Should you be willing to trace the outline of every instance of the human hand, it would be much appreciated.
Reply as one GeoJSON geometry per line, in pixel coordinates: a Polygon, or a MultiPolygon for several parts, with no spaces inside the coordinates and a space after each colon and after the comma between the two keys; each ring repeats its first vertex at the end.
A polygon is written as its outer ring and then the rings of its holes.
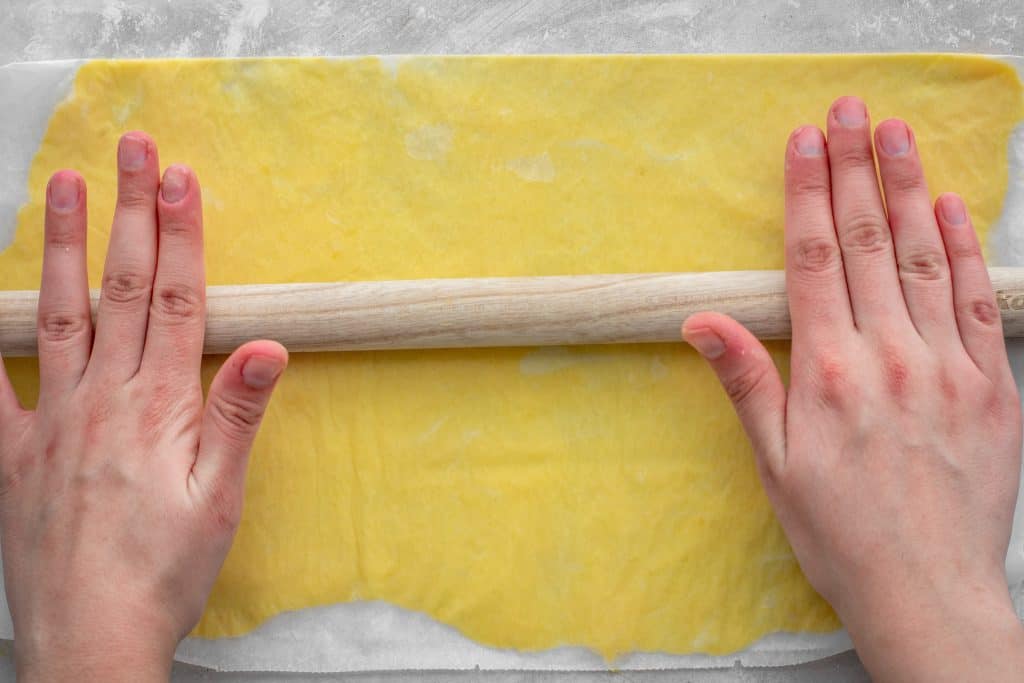
{"type": "Polygon", "coordinates": [[[205,406],[199,377],[206,315],[200,189],[194,173],[184,166],[169,166],[161,183],[156,146],[147,135],[135,132],[122,137],[118,152],[118,195],[95,330],[91,321],[86,269],[86,198],[84,181],[73,171],[59,171],[48,184],[38,328],[40,391],[36,411],[22,409],[0,365],[0,534],[5,584],[15,632],[15,657],[19,680],[167,680],[176,643],[194,627],[233,538],[240,514],[248,453],[276,381],[288,361],[285,349],[272,341],[246,343],[227,359],[213,381],[205,406]]]}
{"type": "Polygon", "coordinates": [[[859,99],[848,97],[835,101],[828,115],[828,141],[815,126],[793,132],[786,150],[786,278],[792,322],[791,378],[788,393],[765,348],[736,321],[713,312],[694,315],[683,324],[683,337],[708,359],[730,397],[752,443],[763,484],[808,580],[831,603],[847,627],[866,667],[876,678],[894,680],[1008,680],[1024,671],[1024,634],[1009,601],[1004,566],[1020,474],[1021,411],[1004,346],[1000,317],[975,233],[959,196],[943,194],[932,207],[912,132],[898,119],[879,124],[874,141],[886,204],[878,189],[867,110],[859,99]]]}

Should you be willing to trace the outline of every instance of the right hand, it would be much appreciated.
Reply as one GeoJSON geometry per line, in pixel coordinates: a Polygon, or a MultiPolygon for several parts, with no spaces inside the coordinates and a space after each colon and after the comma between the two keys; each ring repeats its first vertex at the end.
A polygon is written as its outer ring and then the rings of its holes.
{"type": "Polygon", "coordinates": [[[752,442],[763,483],[809,582],[837,609],[870,673],[882,680],[1009,680],[1024,673],[1024,632],[1012,609],[1004,567],[1020,475],[1021,409],[1004,344],[999,312],[974,230],[959,196],[945,194],[932,206],[912,133],[902,120],[880,123],[874,137],[886,205],[876,179],[870,124],[862,101],[847,96],[836,101],[828,114],[828,142],[818,128],[807,126],[794,131],[786,150],[786,276],[792,323],[791,383],[788,393],[765,348],[738,322],[713,312],[694,315],[684,323],[683,337],[705,355],[727,391],[752,442]]]}

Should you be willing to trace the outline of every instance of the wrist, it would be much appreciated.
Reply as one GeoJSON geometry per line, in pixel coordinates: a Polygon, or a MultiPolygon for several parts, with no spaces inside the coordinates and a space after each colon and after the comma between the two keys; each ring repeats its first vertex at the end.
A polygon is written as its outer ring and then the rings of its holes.
{"type": "Polygon", "coordinates": [[[75,682],[102,681],[106,682],[135,681],[146,683],[153,681],[168,681],[176,643],[167,638],[156,637],[151,630],[130,628],[118,629],[65,629],[56,637],[15,637],[14,658],[18,681],[75,682]]]}
{"type": "Polygon", "coordinates": [[[875,680],[1003,680],[1002,674],[1024,670],[1024,628],[1015,614],[1005,582],[969,583],[961,578],[960,582],[946,582],[942,588],[916,592],[905,584],[903,592],[897,587],[884,594],[847,607],[840,615],[848,629],[862,661],[875,680]]]}
{"type": "Polygon", "coordinates": [[[101,648],[91,652],[80,654],[71,653],[66,656],[59,653],[45,654],[35,658],[24,660],[15,654],[16,677],[19,682],[44,682],[49,683],[102,681],[114,683],[131,681],[140,683],[159,682],[166,683],[169,679],[173,655],[167,656],[125,651],[118,651],[113,648],[101,648]]]}
{"type": "Polygon", "coordinates": [[[23,665],[16,662],[16,679],[20,682],[31,683],[38,682],[55,683],[72,682],[79,683],[95,681],[111,682],[165,683],[170,679],[171,660],[148,658],[117,659],[112,655],[102,652],[96,655],[60,661],[36,662],[23,665]]]}

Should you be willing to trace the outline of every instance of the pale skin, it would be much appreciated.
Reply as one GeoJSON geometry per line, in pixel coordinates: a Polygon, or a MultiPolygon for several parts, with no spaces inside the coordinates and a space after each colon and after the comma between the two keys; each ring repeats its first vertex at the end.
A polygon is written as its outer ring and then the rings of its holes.
{"type": "Polygon", "coordinates": [[[883,121],[873,135],[863,101],[841,97],[829,111],[827,138],[814,126],[796,129],[786,146],[786,277],[793,328],[790,384],[787,391],[765,348],[737,322],[717,313],[700,313],[685,321],[682,335],[708,359],[731,399],[753,445],[762,481],[808,581],[835,607],[873,678],[891,681],[1018,681],[1024,671],[1024,631],[1013,613],[1004,568],[1020,472],[1021,408],[1007,359],[999,315],[980,249],[962,200],[946,193],[932,205],[912,132],[902,120],[883,121]],[[880,193],[872,146],[882,179],[880,193]]]}
{"type": "MultiPolygon", "coordinates": [[[[785,388],[764,347],[738,323],[714,312],[687,319],[682,332],[718,373],[754,446],[761,478],[807,578],[841,615],[868,670],[879,680],[1009,680],[1024,670],[1024,631],[1012,612],[1003,568],[1020,470],[1021,414],[991,287],[965,207],[955,194],[929,200],[912,134],[901,120],[880,123],[873,142],[864,104],[844,97],[829,110],[827,139],[816,127],[797,128],[786,146],[786,262],[793,330],[792,379],[785,388]],[[874,172],[875,147],[886,205],[874,172]]],[[[137,131],[123,137],[118,150],[119,190],[95,330],[89,317],[85,260],[85,184],[73,171],[57,172],[48,187],[39,323],[40,397],[35,411],[22,409],[5,374],[0,371],[0,526],[6,587],[15,627],[15,660],[21,680],[166,680],[175,646],[195,625],[238,526],[249,449],[288,354],[276,342],[256,341],[242,346],[223,364],[204,402],[199,380],[205,305],[199,180],[186,166],[171,166],[160,179],[155,143],[137,131]]]]}
{"type": "Polygon", "coordinates": [[[47,193],[44,258],[39,311],[40,396],[34,412],[19,407],[5,374],[0,379],[0,510],[4,573],[15,630],[15,660],[20,681],[166,681],[176,645],[196,623],[234,535],[240,513],[248,453],[271,392],[288,359],[284,348],[272,341],[249,342],[230,356],[214,379],[204,405],[200,380],[205,290],[200,189],[195,175],[186,167],[170,166],[161,181],[155,143],[137,131],[122,138],[118,152],[118,195],[95,330],[90,323],[85,260],[85,184],[77,174],[64,170],[52,176],[47,193]]]}

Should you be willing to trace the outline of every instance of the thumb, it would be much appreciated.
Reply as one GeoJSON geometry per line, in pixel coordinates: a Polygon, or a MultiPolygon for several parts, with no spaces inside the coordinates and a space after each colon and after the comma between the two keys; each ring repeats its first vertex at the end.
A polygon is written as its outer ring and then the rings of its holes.
{"type": "Polygon", "coordinates": [[[785,457],[785,426],[786,392],[780,376],[766,348],[742,325],[726,315],[710,312],[702,312],[688,317],[682,327],[682,337],[708,361],[730,399],[756,453],[763,475],[777,472],[785,457]]]}
{"type": "Polygon", "coordinates": [[[16,415],[21,413],[22,409],[6,371],[2,355],[0,355],[0,425],[11,419],[16,415]]]}
{"type": "Polygon", "coordinates": [[[25,414],[6,372],[2,356],[0,356],[0,443],[7,443],[13,441],[11,435],[17,428],[15,422],[22,423],[17,419],[25,415],[25,414]]]}
{"type": "Polygon", "coordinates": [[[211,383],[201,428],[198,455],[193,466],[193,473],[207,493],[233,509],[218,511],[230,518],[235,518],[240,511],[248,456],[276,383],[288,362],[288,354],[284,347],[273,341],[255,341],[244,344],[226,360],[211,383]]]}

